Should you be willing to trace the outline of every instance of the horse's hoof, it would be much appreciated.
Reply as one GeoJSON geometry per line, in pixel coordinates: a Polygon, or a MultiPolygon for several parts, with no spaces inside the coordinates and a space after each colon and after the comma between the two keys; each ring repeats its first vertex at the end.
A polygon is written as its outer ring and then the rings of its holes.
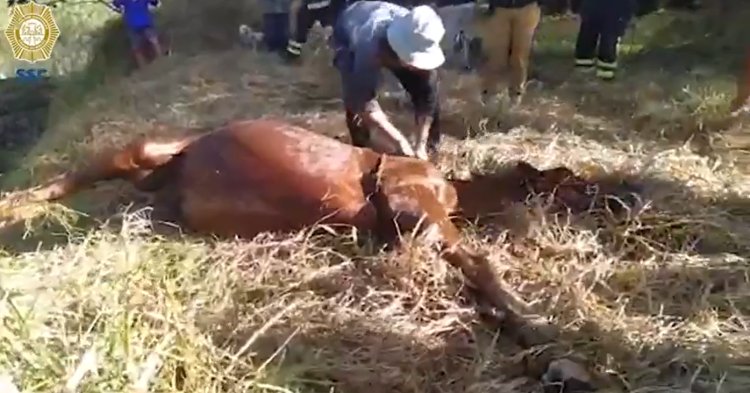
{"type": "Polygon", "coordinates": [[[548,367],[546,372],[542,377],[542,381],[545,393],[560,392],[568,393],[569,392],[591,392],[596,390],[591,376],[584,366],[571,360],[563,358],[551,362],[548,367]]]}
{"type": "Polygon", "coordinates": [[[516,328],[516,332],[517,338],[521,345],[528,347],[546,344],[556,340],[559,336],[559,330],[556,326],[540,316],[524,316],[516,328]]]}

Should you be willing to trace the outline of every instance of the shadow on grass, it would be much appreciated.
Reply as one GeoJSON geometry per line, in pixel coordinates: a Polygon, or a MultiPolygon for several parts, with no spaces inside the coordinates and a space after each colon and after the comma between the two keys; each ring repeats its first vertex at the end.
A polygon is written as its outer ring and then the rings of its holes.
{"type": "Polygon", "coordinates": [[[51,97],[54,92],[55,86],[48,80],[43,80],[32,82],[23,82],[13,79],[0,81],[0,176],[15,166],[17,160],[25,155],[45,129],[51,97]]]}
{"type": "Polygon", "coordinates": [[[748,256],[750,252],[750,242],[747,241],[750,227],[750,199],[743,195],[731,194],[716,196],[699,195],[684,185],[671,180],[635,175],[610,174],[596,178],[595,182],[608,185],[626,184],[631,188],[639,190],[639,207],[623,219],[600,233],[600,239],[618,251],[617,255],[626,260],[651,254],[682,253],[708,257],[729,253],[748,256]]]}
{"type": "MultiPolygon", "coordinates": [[[[475,314],[467,310],[448,309],[422,304],[430,312],[417,318],[410,316],[408,310],[429,299],[390,298],[399,279],[409,281],[409,273],[392,271],[393,267],[376,260],[358,259],[332,266],[336,273],[322,274],[301,287],[282,288],[269,292],[267,288],[246,288],[232,294],[237,307],[205,317],[200,324],[215,345],[233,354],[247,353],[242,362],[227,379],[255,373],[259,364],[276,379],[268,382],[311,391],[433,391],[447,392],[506,391],[539,391],[541,378],[552,359],[571,356],[571,350],[590,370],[596,370],[595,384],[602,388],[626,391],[673,388],[699,392],[721,391],[739,393],[747,386],[747,376],[742,374],[747,357],[741,339],[732,343],[743,333],[740,324],[722,331],[735,337],[717,337],[700,343],[688,336],[684,341],[665,338],[650,346],[636,345],[625,328],[601,327],[590,321],[564,329],[560,340],[550,345],[523,351],[490,327],[480,324],[475,314]],[[310,291],[317,297],[328,300],[331,306],[299,311],[300,315],[279,319],[257,316],[261,311],[250,304],[267,299],[293,298],[310,291]],[[375,307],[372,300],[381,296],[381,304],[375,307]]],[[[721,267],[690,270],[666,269],[643,273],[646,284],[665,291],[697,284],[693,282],[674,282],[676,278],[741,274],[739,265],[732,271],[719,272],[721,267]],[[663,280],[671,274],[671,281],[663,280]]],[[[617,301],[604,302],[615,320],[629,322],[640,326],[629,310],[623,316],[617,301]]],[[[688,317],[669,318],[650,308],[647,317],[675,324],[666,328],[692,324],[688,317]]],[[[712,294],[729,299],[741,295],[742,287],[723,286],[712,294]]],[[[696,299],[681,298],[669,303],[676,307],[690,308],[696,299]],[[679,300],[692,302],[680,306],[679,300]]],[[[456,294],[460,304],[470,304],[461,294],[456,294]]],[[[623,293],[635,294],[632,290],[622,288],[623,293]]],[[[570,309],[555,313],[576,312],[570,309]]],[[[691,286],[696,292],[701,286],[691,286]]]]}
{"type": "MultiPolygon", "coordinates": [[[[326,253],[338,256],[325,260],[323,268],[303,277],[293,285],[275,286],[274,267],[262,267],[263,256],[250,253],[235,252],[239,274],[257,282],[257,276],[264,276],[269,283],[239,288],[230,294],[233,306],[222,311],[204,314],[198,325],[216,346],[231,354],[244,353],[238,365],[226,379],[242,379],[257,372],[257,365],[264,364],[264,373],[278,378],[269,382],[294,390],[321,392],[340,391],[442,391],[451,392],[484,391],[489,388],[522,388],[530,390],[536,383],[527,379],[515,380],[526,372],[523,365],[513,364],[509,358],[519,348],[477,325],[471,306],[456,274],[435,286],[426,285],[432,272],[415,272],[414,261],[387,253],[374,256],[352,255],[364,251],[342,239],[323,242],[323,247],[334,249],[326,253]],[[277,310],[295,302],[298,307],[282,316],[277,310]],[[259,308],[253,304],[265,304],[276,303],[272,308],[259,308]],[[446,295],[457,299],[442,299],[446,295]]],[[[228,386],[239,388],[227,380],[228,386]]]]}

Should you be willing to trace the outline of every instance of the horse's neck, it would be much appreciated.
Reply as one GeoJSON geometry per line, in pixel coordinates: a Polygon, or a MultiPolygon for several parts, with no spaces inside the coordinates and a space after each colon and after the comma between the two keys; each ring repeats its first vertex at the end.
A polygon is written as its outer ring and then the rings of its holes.
{"type": "Polygon", "coordinates": [[[523,200],[527,194],[525,189],[516,179],[500,177],[475,176],[468,180],[452,180],[451,183],[456,190],[458,201],[458,206],[459,214],[466,218],[474,218],[502,213],[508,207],[510,203],[523,200]]]}

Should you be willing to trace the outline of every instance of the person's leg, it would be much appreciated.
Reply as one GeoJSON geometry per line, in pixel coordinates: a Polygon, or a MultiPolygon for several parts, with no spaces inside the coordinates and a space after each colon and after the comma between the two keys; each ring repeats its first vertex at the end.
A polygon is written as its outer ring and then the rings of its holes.
{"type": "Polygon", "coordinates": [[[270,51],[273,51],[275,39],[276,39],[276,27],[274,24],[274,13],[265,12],[262,16],[262,21],[263,43],[266,49],[270,51]]]}
{"type": "Polygon", "coordinates": [[[502,76],[507,70],[511,36],[510,31],[510,9],[496,8],[491,16],[482,17],[477,21],[476,30],[482,41],[483,50],[487,57],[487,61],[482,64],[478,69],[483,93],[490,94],[495,94],[502,76]]]}
{"type": "Polygon", "coordinates": [[[147,62],[143,52],[142,43],[142,38],[140,32],[134,29],[128,27],[127,30],[128,37],[131,45],[131,51],[133,55],[136,62],[138,68],[143,68],[147,62]]]}
{"type": "Polygon", "coordinates": [[[441,47],[445,53],[446,57],[446,65],[453,66],[458,66],[461,61],[461,57],[465,43],[464,39],[465,35],[463,27],[461,24],[461,14],[460,16],[461,7],[457,6],[439,6],[436,11],[443,22],[445,33],[440,43],[441,47]]]}
{"type": "Polygon", "coordinates": [[[567,0],[548,0],[546,6],[546,11],[548,15],[559,15],[563,14],[567,12],[568,8],[567,0]]]}
{"type": "Polygon", "coordinates": [[[289,37],[289,13],[270,13],[264,14],[263,21],[264,42],[267,50],[273,52],[284,50],[287,44],[287,41],[289,37]]]}
{"type": "Polygon", "coordinates": [[[613,80],[618,67],[617,60],[617,55],[619,40],[624,29],[622,25],[628,23],[621,19],[619,15],[611,13],[606,14],[601,25],[596,67],[597,69],[597,77],[603,80],[613,80]]]}
{"type": "Polygon", "coordinates": [[[302,48],[307,41],[309,31],[315,23],[318,12],[317,4],[319,3],[313,0],[311,1],[303,1],[299,9],[296,14],[295,29],[293,36],[289,39],[286,50],[288,55],[292,58],[299,58],[301,55],[302,48]]]}
{"type": "Polygon", "coordinates": [[[164,54],[157,31],[154,27],[148,27],[143,30],[143,34],[145,41],[150,44],[154,54],[154,59],[160,57],[164,54]]]}
{"type": "Polygon", "coordinates": [[[576,41],[575,52],[575,64],[576,68],[584,70],[593,70],[595,63],[595,55],[599,36],[598,27],[599,24],[594,13],[592,13],[586,4],[582,4],[580,8],[580,23],[579,30],[576,41]]]}
{"type": "Polygon", "coordinates": [[[582,0],[570,0],[569,6],[570,8],[571,13],[576,14],[580,14],[582,2],[582,0]]]}
{"type": "Polygon", "coordinates": [[[323,28],[332,27],[337,19],[338,15],[341,11],[341,7],[339,3],[335,1],[331,1],[330,5],[324,8],[317,11],[315,16],[315,20],[319,21],[319,22],[323,28]]]}
{"type": "Polygon", "coordinates": [[[533,3],[521,8],[517,10],[516,14],[512,21],[510,67],[511,65],[511,75],[509,87],[509,91],[512,98],[517,99],[523,94],[528,74],[529,60],[533,42],[534,34],[541,18],[541,9],[537,3],[533,3]]]}
{"type": "Polygon", "coordinates": [[[599,43],[596,67],[596,76],[603,80],[613,80],[618,67],[617,60],[617,49],[619,37],[615,34],[614,35],[609,27],[604,27],[599,43]]]}

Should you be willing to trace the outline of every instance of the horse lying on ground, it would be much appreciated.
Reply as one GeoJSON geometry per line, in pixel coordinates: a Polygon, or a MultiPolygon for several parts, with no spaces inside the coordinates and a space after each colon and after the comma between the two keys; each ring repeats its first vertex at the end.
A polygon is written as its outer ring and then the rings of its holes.
{"type": "Polygon", "coordinates": [[[155,211],[193,231],[222,236],[252,237],[266,231],[287,232],[318,224],[345,224],[373,234],[387,244],[398,244],[400,233],[412,231],[439,245],[442,258],[461,270],[483,299],[499,310],[505,324],[523,343],[535,343],[553,338],[544,328],[532,327],[525,315],[529,310],[494,273],[487,258],[461,243],[459,231],[450,218],[455,214],[470,218],[503,210],[509,200],[522,200],[531,192],[556,192],[558,201],[579,210],[587,207],[593,197],[586,194],[590,185],[565,168],[540,171],[525,163],[518,164],[504,177],[476,176],[470,180],[446,180],[431,163],[414,158],[384,155],[367,148],[358,148],[275,119],[230,122],[211,133],[161,140],[138,140],[122,148],[102,153],[80,169],[61,175],[44,185],[10,195],[1,205],[56,200],[104,180],[123,179],[131,181],[137,189],[154,193],[155,211]]]}

